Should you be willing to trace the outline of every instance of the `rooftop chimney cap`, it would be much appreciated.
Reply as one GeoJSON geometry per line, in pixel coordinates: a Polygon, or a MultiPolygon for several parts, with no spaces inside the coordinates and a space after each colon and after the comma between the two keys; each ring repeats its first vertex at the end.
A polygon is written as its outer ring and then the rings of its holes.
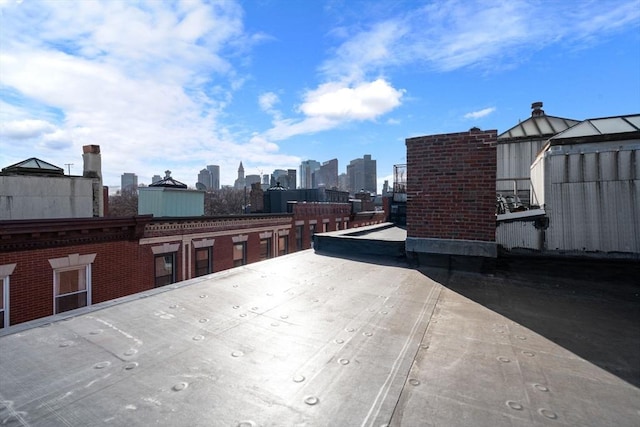
{"type": "Polygon", "coordinates": [[[545,114],[544,111],[543,109],[542,111],[543,102],[539,101],[538,102],[534,102],[531,104],[532,112],[532,117],[535,116],[540,116],[545,114]]]}
{"type": "Polygon", "coordinates": [[[91,153],[96,154],[100,154],[100,146],[98,145],[86,145],[84,146],[83,147],[83,153],[86,154],[91,153]]]}

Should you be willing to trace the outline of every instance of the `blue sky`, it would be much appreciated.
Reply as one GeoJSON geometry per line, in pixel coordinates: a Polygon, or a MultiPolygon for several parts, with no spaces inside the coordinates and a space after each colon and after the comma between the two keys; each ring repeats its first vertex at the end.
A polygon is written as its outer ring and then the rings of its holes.
{"type": "Polygon", "coordinates": [[[301,161],[338,159],[340,173],[351,160],[370,153],[377,161],[379,186],[391,177],[393,164],[405,162],[405,138],[428,134],[464,131],[474,126],[502,132],[530,116],[530,103],[543,100],[546,114],[576,119],[640,113],[640,0],[598,1],[374,1],[370,0],[122,1],[64,1],[0,0],[0,168],[34,156],[62,167],[72,162],[71,174],[82,174],[82,145],[101,145],[104,184],[117,189],[122,172],[136,172],[140,183],[150,183],[152,175],[171,169],[174,178],[194,186],[198,171],[209,164],[220,164],[222,184],[232,184],[241,160],[248,175],[298,167],[301,161]]]}

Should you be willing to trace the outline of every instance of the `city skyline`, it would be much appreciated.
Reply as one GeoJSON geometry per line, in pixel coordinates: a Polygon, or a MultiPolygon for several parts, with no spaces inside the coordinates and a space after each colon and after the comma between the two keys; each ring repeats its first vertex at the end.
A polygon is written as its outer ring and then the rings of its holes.
{"type": "Polygon", "coordinates": [[[89,2],[0,0],[0,167],[4,167],[34,156],[79,174],[81,145],[101,145],[105,185],[118,187],[122,173],[134,171],[146,185],[151,177],[170,169],[176,177],[190,183],[205,164],[220,165],[220,184],[233,183],[239,161],[243,161],[247,176],[281,168],[297,167],[305,159],[337,159],[342,170],[352,159],[367,153],[377,160],[377,191],[391,178],[393,165],[405,163],[405,139],[416,135],[444,133],[477,127],[502,132],[530,116],[530,103],[543,100],[547,114],[579,120],[640,112],[640,4],[638,0],[543,2],[437,2],[340,0],[297,2],[278,0],[259,2],[151,2],[147,4],[105,1],[89,2]]]}
{"type": "MultiPolygon", "coordinates": [[[[349,164],[345,165],[342,172],[339,171],[338,162],[336,158],[325,161],[319,162],[313,159],[308,159],[301,162],[297,168],[283,167],[275,169],[270,173],[260,170],[260,174],[245,174],[244,167],[241,160],[239,167],[236,169],[237,175],[233,183],[225,183],[218,180],[216,185],[216,177],[220,177],[220,169],[219,165],[208,165],[197,173],[196,178],[193,184],[188,184],[190,188],[196,188],[197,183],[203,183],[208,189],[219,189],[223,187],[233,187],[238,185],[238,182],[250,177],[260,177],[260,182],[266,177],[271,177],[273,180],[278,181],[278,175],[284,172],[290,172],[295,171],[296,179],[296,184],[295,188],[316,188],[319,186],[328,186],[324,181],[328,180],[330,188],[337,188],[341,187],[338,181],[339,175],[347,175],[349,168],[355,163],[370,160],[375,170],[376,159],[372,159],[370,154],[364,154],[363,157],[350,160],[349,164]],[[310,162],[315,163],[319,166],[309,174],[309,182],[305,183],[303,176],[303,169],[310,162]],[[314,173],[319,173],[321,178],[314,177],[314,173]],[[334,174],[334,178],[329,178],[334,174]],[[207,179],[212,180],[207,183],[207,179]]],[[[130,179],[135,178],[135,182],[138,182],[139,176],[134,172],[126,172],[122,174],[121,181],[124,182],[126,176],[130,179]]],[[[112,194],[122,188],[122,184],[120,187],[109,187],[112,194]]],[[[139,186],[148,186],[149,184],[142,179],[139,186]]],[[[150,181],[151,184],[155,182],[153,178],[160,177],[157,173],[150,181]]],[[[371,191],[380,194],[380,191],[371,191]]],[[[368,187],[373,188],[373,184],[368,187]]],[[[357,188],[365,187],[361,185],[357,188]]],[[[250,186],[249,182],[246,186],[250,186]]],[[[352,193],[354,189],[350,189],[352,193]]],[[[374,176],[376,172],[374,169],[374,176]]]]}

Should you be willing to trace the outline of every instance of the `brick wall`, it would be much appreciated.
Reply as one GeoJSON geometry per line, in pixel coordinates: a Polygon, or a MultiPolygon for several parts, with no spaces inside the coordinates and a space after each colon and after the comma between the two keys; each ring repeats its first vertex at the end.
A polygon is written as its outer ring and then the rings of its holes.
{"type": "Polygon", "coordinates": [[[145,254],[145,248],[139,246],[137,241],[115,241],[108,242],[4,253],[0,254],[0,265],[16,263],[16,267],[10,278],[9,304],[11,325],[47,316],[54,314],[53,301],[53,270],[48,260],[65,257],[71,254],[87,255],[93,253],[97,254],[92,265],[92,303],[99,303],[153,288],[153,264],[147,261],[150,254],[145,254]]]}
{"type": "Polygon", "coordinates": [[[92,304],[98,303],[155,288],[153,247],[179,243],[175,258],[176,277],[178,281],[188,278],[189,270],[195,276],[195,250],[192,242],[202,239],[214,239],[212,254],[214,272],[233,268],[233,236],[247,235],[247,263],[260,261],[260,232],[272,231],[272,257],[277,256],[278,232],[288,230],[288,253],[296,252],[296,228],[302,224],[302,249],[309,249],[311,245],[310,221],[316,220],[316,232],[322,232],[323,221],[328,219],[328,231],[336,231],[336,219],[340,218],[340,230],[348,222],[349,227],[384,222],[384,212],[369,213],[351,217],[351,205],[343,203],[302,203],[295,206],[294,214],[204,218],[161,219],[141,218],[118,219],[98,218],[78,220],[23,221],[4,226],[0,231],[0,265],[16,263],[16,267],[10,277],[9,305],[11,326],[54,314],[53,287],[53,270],[48,260],[76,254],[84,255],[95,254],[91,276],[92,304]]]}
{"type": "Polygon", "coordinates": [[[467,132],[424,136],[406,139],[407,155],[407,236],[420,238],[456,239],[495,242],[495,190],[496,168],[496,130],[482,131],[473,129],[467,132]]]}

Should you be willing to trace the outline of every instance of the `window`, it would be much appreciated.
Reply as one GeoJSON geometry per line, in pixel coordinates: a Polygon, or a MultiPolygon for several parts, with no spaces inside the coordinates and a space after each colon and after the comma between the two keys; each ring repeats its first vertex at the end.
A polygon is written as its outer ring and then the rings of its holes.
{"type": "Polygon", "coordinates": [[[233,267],[241,266],[246,264],[246,242],[238,242],[233,244],[233,267]]]}
{"type": "Polygon", "coordinates": [[[286,236],[279,236],[278,252],[278,256],[285,255],[288,253],[288,235],[284,235],[286,236]]]}
{"type": "Polygon", "coordinates": [[[336,221],[336,231],[339,231],[340,229],[340,221],[336,221]]]}
{"type": "Polygon", "coordinates": [[[156,255],[154,259],[155,267],[155,287],[159,287],[167,285],[176,282],[175,265],[175,253],[166,253],[164,254],[156,255]]]}
{"type": "Polygon", "coordinates": [[[315,231],[316,227],[316,224],[309,224],[310,240],[310,245],[313,249],[315,231]]]}
{"type": "Polygon", "coordinates": [[[328,232],[328,223],[323,223],[323,232],[326,232],[324,233],[328,232]]]}
{"type": "Polygon", "coordinates": [[[54,305],[54,314],[62,313],[68,311],[91,305],[91,269],[93,261],[95,260],[96,254],[79,255],[80,254],[72,254],[65,257],[48,260],[53,269],[54,305]]]}
{"type": "Polygon", "coordinates": [[[296,226],[296,250],[299,251],[303,249],[303,225],[300,225],[296,226]]]}
{"type": "Polygon", "coordinates": [[[204,248],[196,248],[195,253],[195,277],[201,276],[212,273],[212,266],[211,247],[206,247],[204,248]]]}
{"type": "Polygon", "coordinates": [[[56,314],[91,305],[88,297],[90,277],[90,265],[79,267],[67,270],[56,270],[54,278],[54,294],[55,304],[54,313],[56,314]]]}
{"type": "Polygon", "coordinates": [[[264,238],[260,240],[260,260],[263,260],[271,258],[272,254],[271,255],[272,249],[272,239],[270,238],[264,238]]]}
{"type": "Polygon", "coordinates": [[[0,265],[0,329],[4,328],[9,326],[10,322],[9,317],[9,298],[10,280],[10,276],[13,272],[15,268],[16,263],[10,264],[0,265]]]}
{"type": "Polygon", "coordinates": [[[4,328],[9,323],[7,318],[8,310],[6,309],[8,305],[7,303],[8,297],[8,278],[3,278],[0,284],[0,329],[4,328]]]}

